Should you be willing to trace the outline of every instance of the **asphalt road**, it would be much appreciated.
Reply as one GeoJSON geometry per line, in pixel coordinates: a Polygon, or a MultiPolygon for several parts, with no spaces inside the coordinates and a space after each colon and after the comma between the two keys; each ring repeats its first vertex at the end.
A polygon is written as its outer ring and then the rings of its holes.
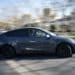
{"type": "Polygon", "coordinates": [[[1,57],[0,58],[0,75],[75,75],[75,56],[74,54],[72,58],[57,58],[54,56],[27,56],[17,57],[10,59],[5,59],[1,57]]]}

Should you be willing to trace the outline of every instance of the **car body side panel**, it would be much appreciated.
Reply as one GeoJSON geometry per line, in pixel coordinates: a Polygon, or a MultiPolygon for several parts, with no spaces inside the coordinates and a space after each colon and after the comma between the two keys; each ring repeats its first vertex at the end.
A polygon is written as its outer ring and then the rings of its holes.
{"type": "Polygon", "coordinates": [[[11,36],[13,37],[8,37],[4,35],[0,35],[0,45],[7,44],[9,44],[15,47],[17,53],[20,53],[26,51],[40,51],[44,52],[42,51],[46,52],[55,53],[56,51],[57,46],[61,43],[66,42],[66,43],[70,43],[74,48],[75,50],[75,43],[71,42],[72,41],[67,39],[67,38],[56,36],[52,36],[49,38],[45,37],[41,38],[40,36],[40,38],[32,37],[20,37],[22,36],[15,37],[11,36]]]}
{"type": "Polygon", "coordinates": [[[38,48],[39,51],[40,49],[45,52],[49,52],[52,53],[53,52],[53,48],[55,47],[52,47],[56,45],[54,43],[51,39],[43,38],[36,38],[33,40],[37,41],[32,43],[36,46],[33,47],[38,48]]]}
{"type": "Polygon", "coordinates": [[[7,43],[10,44],[15,47],[17,53],[23,52],[27,50],[30,51],[43,51],[41,52],[45,51],[43,52],[48,52],[52,53],[56,51],[54,51],[56,44],[57,43],[53,43],[56,42],[51,39],[45,39],[47,38],[42,39],[28,38],[23,37],[25,38],[21,37],[17,37],[19,38],[15,37],[11,38],[13,37],[7,37],[7,43]]]}

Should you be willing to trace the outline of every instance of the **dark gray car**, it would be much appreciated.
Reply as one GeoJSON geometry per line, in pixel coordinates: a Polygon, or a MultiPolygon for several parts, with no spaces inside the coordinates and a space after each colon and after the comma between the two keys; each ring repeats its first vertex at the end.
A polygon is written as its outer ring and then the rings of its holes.
{"type": "Polygon", "coordinates": [[[62,37],[46,30],[39,28],[31,27],[27,27],[29,28],[23,28],[10,31],[7,32],[0,35],[0,53],[8,57],[12,56],[11,57],[18,53],[18,54],[21,53],[33,53],[31,52],[36,53],[53,53],[60,57],[71,57],[72,55],[75,51],[75,41],[72,39],[62,37]]]}

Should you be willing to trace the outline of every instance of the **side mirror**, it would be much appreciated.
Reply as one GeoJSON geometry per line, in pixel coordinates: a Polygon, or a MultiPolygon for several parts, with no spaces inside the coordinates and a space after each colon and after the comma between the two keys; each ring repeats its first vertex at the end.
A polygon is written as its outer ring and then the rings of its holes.
{"type": "Polygon", "coordinates": [[[49,40],[50,36],[50,35],[46,35],[46,36],[49,40]]]}

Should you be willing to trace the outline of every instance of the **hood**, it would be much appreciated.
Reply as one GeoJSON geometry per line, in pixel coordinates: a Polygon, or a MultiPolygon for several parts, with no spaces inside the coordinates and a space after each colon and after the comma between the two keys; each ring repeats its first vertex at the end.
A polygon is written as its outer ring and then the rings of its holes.
{"type": "Polygon", "coordinates": [[[55,40],[63,42],[74,43],[75,43],[75,39],[70,38],[60,35],[58,35],[54,37],[55,39],[55,40]]]}

